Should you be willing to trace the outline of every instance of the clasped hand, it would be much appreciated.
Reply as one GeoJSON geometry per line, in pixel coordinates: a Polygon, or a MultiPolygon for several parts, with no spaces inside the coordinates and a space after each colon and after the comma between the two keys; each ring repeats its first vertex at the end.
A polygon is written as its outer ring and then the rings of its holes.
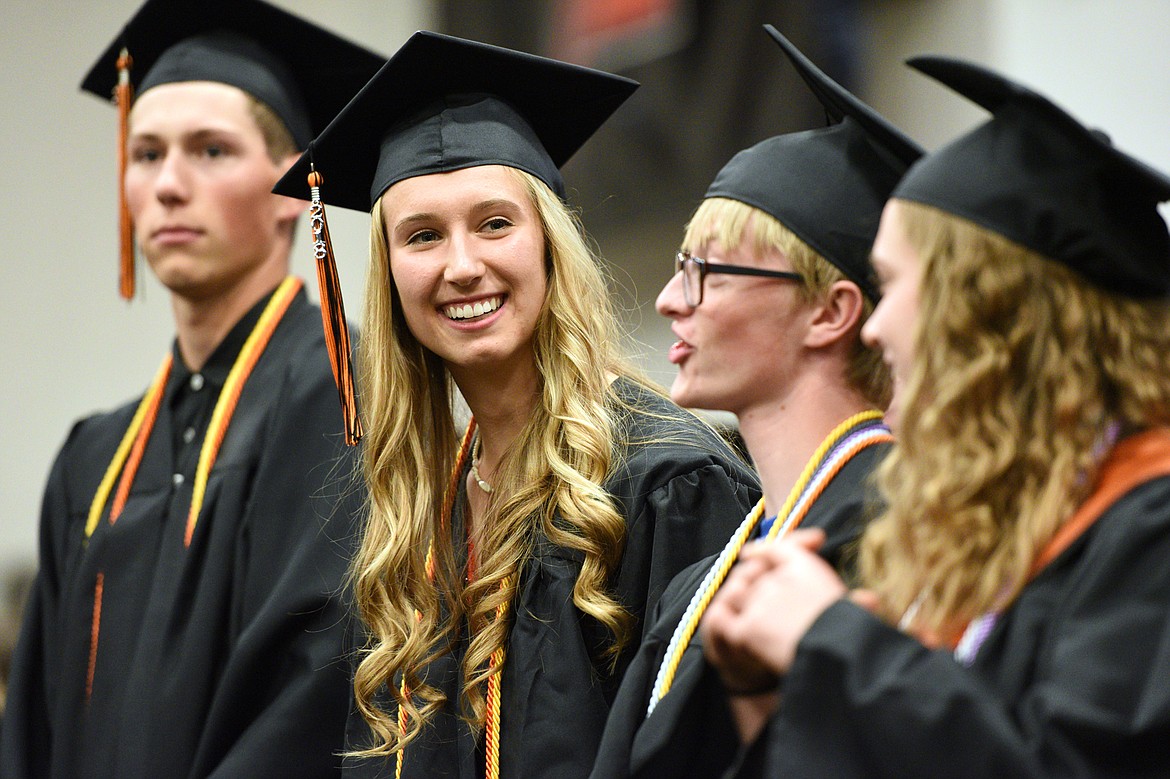
{"type": "Polygon", "coordinates": [[[732,694],[753,694],[775,689],[792,664],[798,643],[812,624],[828,607],[847,593],[847,587],[837,574],[817,553],[825,541],[824,531],[804,528],[776,542],[757,542],[744,547],[737,563],[707,609],[700,626],[706,659],[717,669],[728,692],[732,694]]]}

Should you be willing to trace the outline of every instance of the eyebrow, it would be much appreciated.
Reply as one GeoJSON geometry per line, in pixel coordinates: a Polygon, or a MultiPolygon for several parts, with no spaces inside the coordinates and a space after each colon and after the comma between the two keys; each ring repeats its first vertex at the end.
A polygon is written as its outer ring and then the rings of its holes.
{"type": "MultiPolygon", "coordinates": [[[[494,198],[479,202],[470,209],[470,213],[475,213],[499,209],[519,210],[520,206],[514,201],[504,198],[494,198]]],[[[432,221],[440,218],[436,212],[420,212],[401,218],[393,227],[394,231],[416,224],[432,221]]]]}
{"type": "Polygon", "coordinates": [[[396,232],[405,227],[418,223],[431,221],[437,218],[437,214],[424,212],[425,213],[418,213],[405,217],[397,222],[392,229],[396,232]]]}
{"type": "MultiPolygon", "coordinates": [[[[180,141],[195,142],[221,138],[228,140],[234,140],[239,138],[240,134],[237,130],[229,128],[202,128],[189,133],[181,133],[180,141]]],[[[164,135],[158,132],[149,131],[131,132],[128,138],[129,141],[141,141],[154,142],[163,140],[164,135]]]]}

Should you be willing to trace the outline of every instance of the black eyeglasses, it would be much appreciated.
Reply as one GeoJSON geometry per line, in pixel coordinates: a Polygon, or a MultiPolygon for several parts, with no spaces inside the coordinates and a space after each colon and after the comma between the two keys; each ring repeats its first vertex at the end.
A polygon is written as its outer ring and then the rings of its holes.
{"type": "Polygon", "coordinates": [[[746,266],[716,263],[692,256],[689,252],[679,251],[675,258],[675,273],[682,272],[684,298],[687,305],[692,308],[697,307],[703,300],[703,282],[706,274],[717,273],[783,279],[803,283],[803,277],[797,273],[771,270],[746,266]]]}

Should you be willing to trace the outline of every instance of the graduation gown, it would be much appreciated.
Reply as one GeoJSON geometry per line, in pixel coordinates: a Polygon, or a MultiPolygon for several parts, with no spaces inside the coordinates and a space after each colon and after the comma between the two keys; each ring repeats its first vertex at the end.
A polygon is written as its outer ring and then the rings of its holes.
{"type": "Polygon", "coordinates": [[[783,702],[739,775],[743,776],[904,778],[925,777],[1016,779],[1026,777],[1164,777],[1170,774],[1170,519],[1170,478],[1162,477],[1135,488],[1113,504],[1098,521],[1039,574],[1003,614],[967,668],[945,650],[931,650],[846,600],[834,604],[815,622],[800,643],[783,689],[783,702]]]}
{"type": "MultiPolygon", "coordinates": [[[[760,495],[755,476],[716,434],[664,400],[627,381],[619,379],[618,392],[650,412],[632,418],[620,438],[633,442],[603,485],[627,521],[624,553],[612,584],[612,594],[634,617],[634,635],[612,674],[598,653],[609,641],[603,628],[573,605],[572,592],[583,556],[539,538],[531,558],[523,564],[515,599],[509,612],[513,620],[502,678],[500,777],[566,779],[588,775],[605,720],[622,675],[638,644],[645,618],[673,576],[686,565],[720,548],[760,495]]],[[[461,644],[426,668],[427,680],[445,691],[449,704],[405,750],[402,777],[453,777],[482,779],[485,770],[483,744],[458,717],[460,664],[466,645],[461,644]]],[[[346,777],[394,777],[395,759],[347,761],[346,777]]],[[[350,742],[355,745],[369,743],[369,730],[358,713],[350,717],[350,742]]],[[[465,505],[465,479],[461,479],[458,507],[465,505]]],[[[460,516],[451,523],[458,529],[460,516]]]]}
{"type": "MultiPolygon", "coordinates": [[[[655,680],[673,634],[698,587],[717,557],[713,556],[693,565],[675,578],[660,601],[655,617],[622,683],[607,723],[591,777],[598,779],[616,779],[620,777],[715,777],[734,763],[740,743],[717,672],[704,660],[701,636],[697,631],[683,654],[670,690],[658,703],[650,718],[645,717],[655,680]]],[[[859,452],[842,468],[811,507],[800,527],[818,527],[826,531],[826,542],[820,553],[837,569],[843,568],[845,555],[862,530],[865,519],[873,513],[868,478],[889,449],[889,444],[876,444],[859,452]]]]}
{"type": "MultiPolygon", "coordinates": [[[[202,390],[204,381],[170,382],[123,512],[111,526],[108,504],[88,544],[84,542],[87,515],[103,475],[132,418],[138,402],[76,423],[56,459],[45,494],[40,529],[40,565],[13,665],[0,766],[3,777],[293,777],[337,774],[350,693],[340,592],[350,553],[358,491],[352,483],[353,456],[341,443],[341,417],[317,308],[300,293],[292,302],[247,381],[206,486],[206,496],[189,548],[183,545],[193,479],[178,483],[172,398],[185,385],[202,390]],[[100,625],[89,699],[86,690],[94,622],[100,625]],[[103,572],[100,621],[94,611],[97,573],[103,572]]],[[[242,344],[238,325],[228,340],[242,344]]]]}

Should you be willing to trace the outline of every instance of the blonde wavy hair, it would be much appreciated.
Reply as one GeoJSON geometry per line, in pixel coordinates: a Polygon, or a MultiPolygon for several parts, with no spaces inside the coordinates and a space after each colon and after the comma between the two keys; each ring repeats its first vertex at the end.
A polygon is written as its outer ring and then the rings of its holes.
{"type": "Polygon", "coordinates": [[[535,329],[534,357],[541,379],[541,396],[525,428],[507,450],[494,477],[482,542],[477,548],[477,579],[465,586],[443,501],[459,446],[452,411],[455,387],[441,360],[416,340],[405,324],[393,280],[380,199],[374,207],[361,359],[360,387],[365,424],[364,465],[370,503],[361,548],[352,570],[358,609],[370,632],[353,680],[357,704],[377,742],[352,754],[359,757],[386,756],[405,748],[446,703],[444,694],[423,679],[423,668],[450,651],[465,620],[471,641],[462,662],[461,714],[474,728],[484,727],[484,690],[492,651],[507,644],[511,621],[495,619],[496,606],[514,600],[518,576],[538,533],[585,556],[572,596],[576,607],[599,622],[614,638],[607,655],[612,661],[630,638],[632,617],[606,590],[623,550],[626,522],[600,484],[615,467],[623,414],[637,411],[624,406],[610,385],[614,375],[647,384],[620,354],[621,334],[609,294],[607,276],[586,243],[578,220],[543,182],[526,173],[507,168],[525,187],[541,219],[546,250],[547,295],[535,329]],[[407,717],[404,730],[374,699],[384,689],[407,717]],[[433,552],[434,581],[429,581],[424,552],[433,552]],[[398,681],[404,681],[411,695],[402,697],[398,681]]]}
{"type": "MultiPolygon", "coordinates": [[[[760,254],[775,249],[789,259],[793,270],[804,278],[804,283],[798,286],[800,299],[807,304],[814,304],[824,300],[833,284],[849,280],[842,271],[825,259],[773,216],[757,208],[734,199],[714,197],[705,199],[699,206],[687,225],[682,246],[683,250],[692,250],[712,241],[717,241],[729,250],[733,250],[750,240],[752,250],[760,254]]],[[[891,397],[891,379],[880,353],[867,347],[858,336],[854,341],[845,379],[877,408],[885,409],[891,397]]],[[[874,303],[863,294],[863,310],[857,332],[873,312],[874,303]]]]}
{"type": "Polygon", "coordinates": [[[921,259],[920,306],[914,337],[915,359],[904,389],[898,444],[878,472],[888,510],[870,525],[863,539],[860,560],[863,583],[878,594],[888,619],[895,621],[917,603],[913,628],[951,636],[971,619],[1008,602],[1024,587],[1032,561],[1091,490],[1103,449],[1114,435],[1170,422],[1170,302],[1128,299],[1094,286],[1068,268],[961,218],[918,203],[899,201],[906,237],[921,259]]]}

